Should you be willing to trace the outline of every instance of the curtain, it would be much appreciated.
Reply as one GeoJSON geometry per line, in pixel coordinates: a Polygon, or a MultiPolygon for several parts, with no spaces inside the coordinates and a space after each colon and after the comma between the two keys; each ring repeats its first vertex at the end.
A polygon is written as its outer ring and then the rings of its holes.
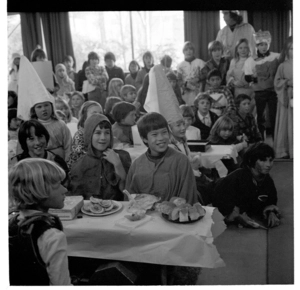
{"type": "Polygon", "coordinates": [[[290,10],[270,10],[268,11],[248,11],[248,21],[254,28],[256,32],[261,29],[263,31],[267,30],[271,33],[272,41],[270,47],[270,51],[277,52],[281,52],[285,42],[289,35],[290,27],[290,10]]]}
{"type": "Polygon", "coordinates": [[[53,69],[54,69],[56,64],[63,62],[65,55],[71,55],[75,61],[72,40],[69,20],[69,16],[68,12],[50,12],[48,13],[39,13],[41,14],[43,29],[45,41],[48,57],[48,59],[52,61],[53,69]]]}
{"type": "Polygon", "coordinates": [[[205,61],[206,61],[210,58],[208,54],[208,43],[216,39],[217,34],[220,29],[220,16],[219,11],[184,11],[184,27],[185,41],[190,41],[194,43],[196,50],[195,56],[205,61]]]}
{"type": "Polygon", "coordinates": [[[38,44],[42,46],[43,45],[42,40],[42,34],[40,18],[40,13],[36,12],[38,13],[20,13],[21,21],[21,29],[23,48],[23,52],[26,57],[30,60],[32,51],[35,49],[38,44]]]}

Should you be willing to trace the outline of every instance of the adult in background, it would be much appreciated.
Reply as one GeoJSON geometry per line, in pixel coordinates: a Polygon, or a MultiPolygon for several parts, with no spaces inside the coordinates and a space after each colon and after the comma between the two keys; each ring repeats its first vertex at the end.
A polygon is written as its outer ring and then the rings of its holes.
{"type": "Polygon", "coordinates": [[[107,84],[108,87],[110,81],[114,78],[118,78],[122,80],[124,84],[125,80],[125,76],[123,71],[122,68],[115,65],[116,60],[115,55],[111,52],[107,52],[104,57],[105,65],[106,70],[109,78],[107,84]]]}
{"type": "Polygon", "coordinates": [[[246,151],[243,157],[242,168],[236,170],[224,178],[221,179],[216,183],[212,200],[213,206],[216,206],[225,217],[225,222],[237,222],[246,226],[253,226],[253,222],[252,217],[264,220],[268,227],[274,227],[280,225],[280,217],[279,210],[277,206],[277,193],[274,182],[269,173],[273,165],[274,155],[274,150],[268,145],[264,143],[257,143],[250,146],[246,151]]]}
{"type": "Polygon", "coordinates": [[[255,32],[254,28],[248,23],[243,23],[243,18],[240,14],[238,10],[222,10],[224,21],[226,22],[226,26],[218,32],[216,40],[220,41],[224,47],[224,57],[232,59],[234,56],[235,45],[240,39],[245,38],[248,40],[251,53],[253,57],[256,53],[256,45],[255,40],[253,35],[255,32]]]}

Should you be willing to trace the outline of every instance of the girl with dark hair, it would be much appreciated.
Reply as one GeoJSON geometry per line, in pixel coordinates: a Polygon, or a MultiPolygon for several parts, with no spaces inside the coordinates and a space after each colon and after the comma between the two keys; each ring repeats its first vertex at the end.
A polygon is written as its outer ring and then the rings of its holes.
{"type": "Polygon", "coordinates": [[[236,222],[246,226],[257,227],[260,226],[251,219],[253,218],[258,219],[263,222],[269,227],[274,227],[280,225],[280,214],[277,205],[277,193],[274,182],[269,173],[273,165],[274,155],[274,150],[268,145],[264,143],[257,143],[250,146],[243,156],[242,168],[236,170],[224,178],[217,181],[212,199],[213,203],[225,217],[225,222],[229,223],[236,222]]]}

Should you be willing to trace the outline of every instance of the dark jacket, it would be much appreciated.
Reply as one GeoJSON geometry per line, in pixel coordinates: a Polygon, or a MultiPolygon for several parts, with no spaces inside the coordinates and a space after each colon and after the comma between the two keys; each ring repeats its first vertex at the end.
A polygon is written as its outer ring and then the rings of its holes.
{"type": "Polygon", "coordinates": [[[202,123],[198,116],[197,110],[195,113],[195,121],[192,125],[197,128],[200,129],[201,133],[201,140],[207,140],[208,136],[209,138],[210,131],[214,124],[218,118],[218,116],[214,113],[210,111],[209,112],[211,120],[211,126],[209,127],[202,123]]]}
{"type": "Polygon", "coordinates": [[[111,69],[106,66],[105,66],[107,73],[109,77],[109,78],[107,82],[107,88],[108,86],[108,85],[111,79],[115,78],[119,78],[122,79],[122,80],[125,85],[125,76],[123,71],[121,67],[115,66],[112,68],[111,69]]]}

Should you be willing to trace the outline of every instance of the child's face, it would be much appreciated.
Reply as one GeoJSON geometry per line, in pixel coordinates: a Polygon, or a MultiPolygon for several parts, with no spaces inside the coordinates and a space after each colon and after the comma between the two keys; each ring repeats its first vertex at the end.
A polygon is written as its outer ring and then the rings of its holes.
{"type": "Polygon", "coordinates": [[[14,59],[14,62],[13,60],[14,65],[18,66],[20,63],[20,58],[18,57],[14,59]]]}
{"type": "Polygon", "coordinates": [[[198,102],[198,109],[200,113],[200,114],[204,116],[208,114],[209,110],[210,110],[211,104],[208,99],[203,99],[198,102]]]}
{"type": "Polygon", "coordinates": [[[26,138],[26,143],[28,150],[29,155],[32,157],[38,157],[43,158],[45,153],[45,148],[47,147],[47,143],[46,138],[44,135],[38,136],[35,133],[35,128],[33,127],[31,127],[29,131],[30,132],[30,136],[26,138]]]}
{"type": "Polygon", "coordinates": [[[250,112],[250,101],[247,99],[246,99],[242,101],[239,106],[239,112],[243,114],[246,114],[250,112]]]}
{"type": "Polygon", "coordinates": [[[96,59],[90,59],[90,60],[89,64],[90,62],[90,66],[94,67],[99,64],[99,60],[95,58],[96,59]]]}
{"type": "Polygon", "coordinates": [[[194,52],[193,49],[192,49],[188,47],[188,48],[185,49],[183,53],[184,53],[185,58],[189,58],[193,56],[194,56],[194,52]]]}
{"type": "Polygon", "coordinates": [[[208,82],[213,89],[216,89],[220,87],[222,79],[218,76],[212,76],[208,81],[208,82]]]}
{"type": "Polygon", "coordinates": [[[120,94],[121,89],[123,85],[123,84],[118,82],[115,87],[118,93],[119,92],[120,94]]]}
{"type": "Polygon", "coordinates": [[[57,116],[63,121],[66,123],[67,123],[66,117],[65,113],[64,115],[61,111],[56,111],[57,116]]]}
{"type": "Polygon", "coordinates": [[[52,114],[52,110],[51,103],[49,102],[42,102],[44,103],[39,103],[36,105],[35,106],[35,111],[38,118],[45,121],[50,119],[52,114]]]}
{"type": "Polygon", "coordinates": [[[146,66],[149,67],[153,64],[153,59],[149,56],[147,56],[143,58],[144,61],[146,66]]]}
{"type": "Polygon", "coordinates": [[[135,109],[134,111],[129,112],[125,118],[121,121],[121,124],[128,125],[132,126],[135,125],[136,113],[135,109]]]}
{"type": "Polygon", "coordinates": [[[258,160],[256,161],[254,169],[260,174],[263,175],[269,174],[269,173],[272,168],[274,163],[274,159],[271,157],[267,157],[266,160],[258,160]]]}
{"type": "Polygon", "coordinates": [[[71,70],[73,65],[73,62],[69,61],[65,61],[64,64],[68,70],[71,70]]]}
{"type": "Polygon", "coordinates": [[[168,148],[169,140],[169,132],[167,128],[163,128],[159,129],[150,131],[147,135],[147,139],[144,139],[143,137],[143,141],[148,145],[152,156],[157,156],[161,153],[165,152],[168,148]]]}
{"type": "Polygon", "coordinates": [[[223,51],[220,49],[214,49],[216,50],[212,50],[212,52],[211,52],[213,60],[219,62],[221,59],[223,51]]]}
{"type": "Polygon", "coordinates": [[[83,102],[83,101],[78,95],[74,95],[72,98],[71,103],[72,107],[79,108],[82,106],[83,102]]]}
{"type": "Polygon", "coordinates": [[[244,58],[248,56],[249,54],[249,49],[248,45],[244,42],[242,42],[238,47],[237,52],[239,56],[240,57],[244,58]]]}
{"type": "Polygon", "coordinates": [[[133,64],[130,64],[129,70],[131,71],[129,72],[136,73],[138,71],[138,67],[135,63],[131,63],[133,64]]]}
{"type": "Polygon", "coordinates": [[[102,112],[102,111],[100,107],[95,105],[96,106],[89,107],[87,111],[87,119],[94,114],[98,114],[96,113],[101,114],[102,112]]]}
{"type": "Polygon", "coordinates": [[[14,103],[14,101],[13,97],[9,96],[8,99],[8,107],[14,103]]]}
{"type": "Polygon", "coordinates": [[[231,137],[231,136],[233,132],[231,129],[222,129],[219,134],[222,139],[226,140],[231,137]]]}
{"type": "Polygon", "coordinates": [[[49,208],[58,209],[62,209],[64,206],[65,194],[68,192],[66,188],[62,185],[60,181],[52,185],[51,190],[49,196],[45,201],[41,202],[41,206],[46,212],[49,208]]]}
{"type": "Polygon", "coordinates": [[[114,67],[115,63],[113,60],[109,59],[105,60],[105,63],[107,67],[111,69],[112,68],[114,67]]]}
{"type": "Polygon", "coordinates": [[[93,148],[99,151],[105,151],[108,147],[110,145],[111,133],[110,129],[100,128],[100,126],[97,126],[93,133],[92,140],[92,144],[93,148]]]}
{"type": "Polygon", "coordinates": [[[57,75],[61,78],[64,78],[66,73],[64,69],[65,68],[60,67],[57,71],[57,75]]]}
{"type": "Polygon", "coordinates": [[[133,103],[135,101],[136,97],[136,92],[134,91],[129,91],[125,97],[124,95],[124,99],[126,102],[133,103]]]}
{"type": "Polygon", "coordinates": [[[191,124],[192,126],[193,120],[193,118],[191,117],[183,117],[185,124],[185,125],[187,129],[191,124]]]}
{"type": "Polygon", "coordinates": [[[10,124],[9,128],[11,129],[9,130],[15,130],[19,129],[20,125],[22,121],[21,119],[17,118],[12,118],[10,124]]]}
{"type": "Polygon", "coordinates": [[[263,43],[259,43],[257,46],[258,51],[262,54],[265,54],[268,50],[269,47],[267,43],[265,42],[261,42],[263,43]]]}
{"type": "Polygon", "coordinates": [[[177,81],[176,83],[176,80],[174,80],[168,79],[170,84],[171,84],[172,88],[175,89],[176,85],[177,81]]]}
{"type": "Polygon", "coordinates": [[[184,120],[182,120],[184,119],[180,120],[172,124],[171,124],[170,128],[171,126],[172,133],[175,138],[184,138],[186,133],[186,126],[184,120]]]}

